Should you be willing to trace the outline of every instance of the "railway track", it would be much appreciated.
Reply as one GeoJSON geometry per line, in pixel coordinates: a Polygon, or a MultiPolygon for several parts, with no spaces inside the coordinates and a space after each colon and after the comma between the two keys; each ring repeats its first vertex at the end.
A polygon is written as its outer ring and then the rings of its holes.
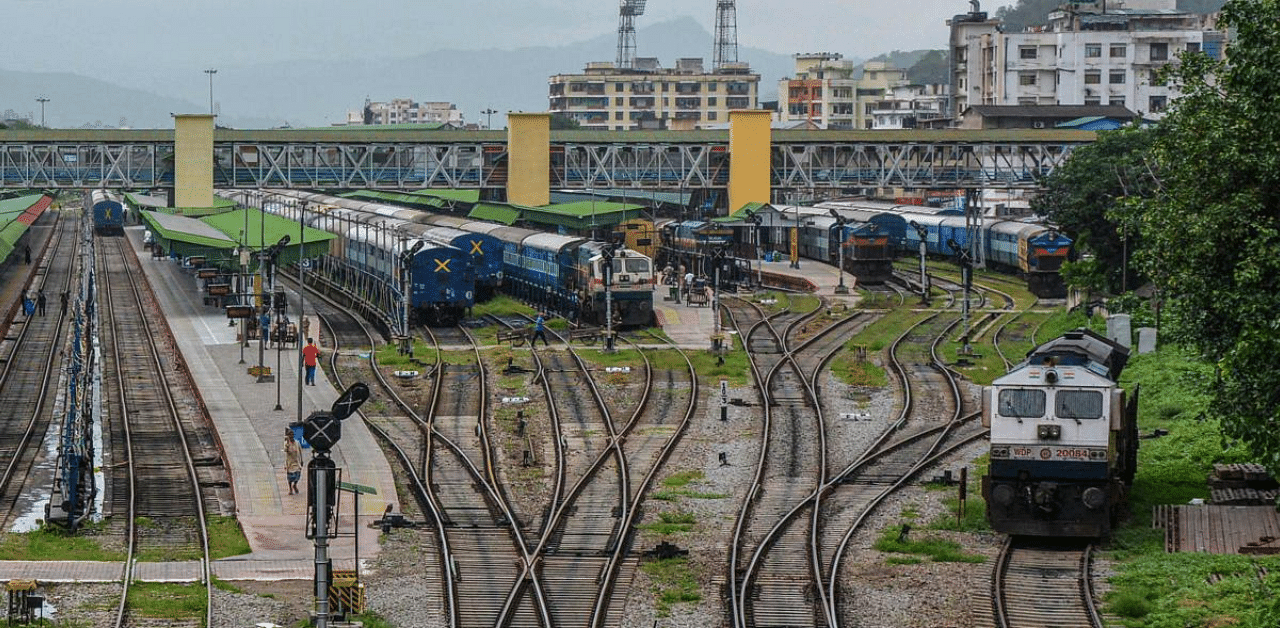
{"type": "Polygon", "coordinates": [[[1100,628],[1104,625],[1098,611],[1092,587],[1091,568],[1094,545],[1050,545],[1044,539],[1028,540],[1009,537],[998,556],[992,581],[992,602],[996,628],[1100,628]]]}
{"type": "Polygon", "coordinates": [[[104,371],[108,384],[107,420],[112,447],[111,502],[114,525],[123,527],[128,543],[125,578],[114,626],[157,626],[154,619],[138,616],[128,603],[134,572],[145,567],[145,562],[195,562],[194,579],[204,584],[203,617],[164,621],[166,626],[212,626],[212,584],[205,502],[187,425],[202,418],[182,409],[175,398],[196,399],[193,387],[176,363],[176,349],[162,319],[151,320],[159,309],[137,265],[137,260],[123,238],[98,238],[96,248],[102,303],[104,342],[110,348],[104,371]]]}
{"type": "MultiPolygon", "coordinates": [[[[58,374],[63,366],[61,356],[65,340],[63,332],[67,319],[58,315],[58,305],[53,305],[53,314],[23,317],[20,327],[10,331],[17,334],[15,341],[9,344],[0,379],[0,407],[5,407],[7,420],[0,422],[0,495],[3,501],[6,529],[23,513],[16,511],[21,498],[33,491],[46,491],[53,478],[47,480],[32,478],[36,461],[43,450],[43,440],[55,418],[54,406],[58,387],[58,374]]],[[[76,221],[59,219],[49,244],[47,261],[38,262],[29,292],[44,290],[49,301],[56,302],[60,293],[69,289],[79,261],[78,251],[81,235],[77,233],[76,221]]]]}
{"type": "MultiPolygon", "coordinates": [[[[531,351],[537,372],[535,379],[542,382],[552,429],[556,474],[536,539],[531,539],[536,568],[547,594],[551,625],[602,627],[622,625],[621,611],[630,587],[618,584],[629,582],[637,567],[636,559],[628,557],[627,544],[639,513],[645,489],[653,484],[663,461],[669,457],[697,408],[697,384],[692,365],[685,356],[687,382],[680,382],[672,372],[663,377],[669,383],[655,396],[653,369],[644,352],[636,350],[643,367],[642,379],[634,370],[626,377],[636,401],[622,406],[606,401],[590,365],[567,344],[569,351],[531,351]],[[675,423],[667,411],[684,400],[683,419],[675,423]],[[615,412],[630,415],[626,420],[614,419],[615,412]]],[[[498,322],[512,328],[527,326],[527,320],[509,319],[498,322]]],[[[513,606],[521,591],[512,588],[513,606]]],[[[496,625],[505,625],[506,613],[496,625]]]]}

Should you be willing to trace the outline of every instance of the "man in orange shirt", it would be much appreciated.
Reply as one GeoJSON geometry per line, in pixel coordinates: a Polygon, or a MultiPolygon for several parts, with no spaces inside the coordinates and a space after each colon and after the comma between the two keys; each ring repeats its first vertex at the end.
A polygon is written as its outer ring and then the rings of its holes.
{"type": "Polygon", "coordinates": [[[314,382],[316,369],[320,352],[319,348],[315,345],[313,338],[307,338],[307,345],[303,348],[302,353],[304,360],[304,365],[306,370],[305,377],[305,382],[307,385],[314,386],[314,382]]]}

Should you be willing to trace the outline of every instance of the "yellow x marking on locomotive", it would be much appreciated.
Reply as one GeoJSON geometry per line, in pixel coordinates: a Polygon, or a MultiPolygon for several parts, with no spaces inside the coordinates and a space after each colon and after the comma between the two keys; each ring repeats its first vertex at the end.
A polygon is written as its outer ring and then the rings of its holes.
{"type": "Polygon", "coordinates": [[[471,250],[471,254],[476,255],[483,255],[481,248],[481,241],[471,241],[472,248],[471,250]]]}
{"type": "Polygon", "coordinates": [[[442,271],[447,273],[451,272],[449,268],[449,262],[452,260],[433,260],[436,264],[435,272],[442,272],[442,271]]]}

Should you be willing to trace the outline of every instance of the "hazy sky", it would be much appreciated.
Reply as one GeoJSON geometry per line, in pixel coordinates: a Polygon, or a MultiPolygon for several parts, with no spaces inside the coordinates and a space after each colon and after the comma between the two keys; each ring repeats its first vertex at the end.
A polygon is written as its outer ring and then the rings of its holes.
{"type": "MultiPolygon", "coordinates": [[[[615,0],[465,0],[459,3],[428,0],[7,0],[0,9],[6,53],[0,59],[0,67],[13,70],[65,71],[91,75],[110,75],[116,69],[230,66],[275,60],[403,57],[445,48],[476,49],[554,45],[611,34],[617,29],[619,3],[615,0]]],[[[945,19],[970,10],[968,0],[806,0],[737,0],[738,44],[784,53],[828,51],[862,58],[897,49],[945,48],[947,33],[945,19]]],[[[681,16],[693,17],[713,33],[716,0],[650,0],[636,27],[681,16]]],[[[661,56],[660,51],[644,51],[640,41],[641,53],[661,56]]],[[[982,8],[994,12],[995,3],[982,8]]]]}

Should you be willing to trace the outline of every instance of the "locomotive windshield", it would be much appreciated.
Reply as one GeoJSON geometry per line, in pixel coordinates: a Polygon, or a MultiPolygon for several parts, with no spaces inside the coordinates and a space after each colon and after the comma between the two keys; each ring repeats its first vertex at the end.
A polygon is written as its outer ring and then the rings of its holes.
{"type": "Polygon", "coordinates": [[[1059,390],[1055,396],[1055,414],[1058,418],[1077,419],[1097,419],[1102,417],[1103,405],[1103,397],[1101,392],[1082,390],[1059,390]]]}
{"type": "Polygon", "coordinates": [[[648,260],[635,258],[626,258],[626,272],[641,274],[649,272],[648,264],[648,260]]]}
{"type": "Polygon", "coordinates": [[[1046,397],[1043,390],[1025,389],[1002,389],[999,394],[999,414],[1006,417],[1035,418],[1044,416],[1045,412],[1046,397]]]}

